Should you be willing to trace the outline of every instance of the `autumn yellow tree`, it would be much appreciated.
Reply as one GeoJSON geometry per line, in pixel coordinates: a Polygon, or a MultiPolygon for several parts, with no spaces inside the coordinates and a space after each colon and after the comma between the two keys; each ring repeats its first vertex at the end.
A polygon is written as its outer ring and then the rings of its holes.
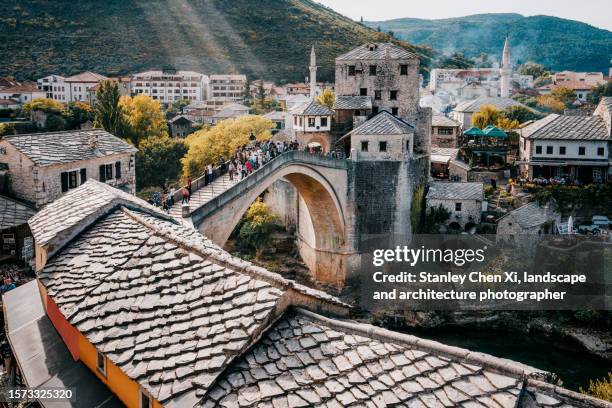
{"type": "Polygon", "coordinates": [[[472,116],[472,126],[482,129],[490,125],[492,125],[505,130],[518,128],[519,124],[517,120],[507,118],[502,111],[493,105],[483,105],[481,109],[472,116]]]}
{"type": "Polygon", "coordinates": [[[267,140],[271,137],[271,130],[274,126],[272,121],[261,116],[247,115],[233,119],[227,119],[208,129],[203,129],[188,136],[185,140],[188,147],[188,152],[182,160],[183,172],[184,177],[196,178],[203,174],[205,167],[209,164],[217,164],[220,157],[226,159],[241,147],[248,143],[252,132],[258,141],[267,140]]]}
{"type": "Polygon", "coordinates": [[[327,88],[323,90],[323,91],[317,98],[317,102],[322,105],[328,107],[329,109],[333,109],[333,108],[335,97],[334,93],[332,89],[327,88]]]}
{"type": "Polygon", "coordinates": [[[55,100],[47,98],[37,98],[23,104],[22,109],[22,113],[29,114],[33,111],[41,111],[47,113],[51,113],[60,114],[65,111],[65,106],[61,103],[55,100]]]}
{"type": "Polygon", "coordinates": [[[127,135],[134,145],[138,147],[140,142],[145,139],[151,137],[168,137],[168,128],[159,101],[155,100],[144,94],[140,94],[134,97],[126,96],[122,96],[119,102],[126,124],[129,128],[127,135]]]}
{"type": "Polygon", "coordinates": [[[542,95],[537,98],[537,104],[542,110],[551,112],[556,113],[563,113],[566,107],[566,106],[563,102],[556,98],[551,95],[542,95]]]}

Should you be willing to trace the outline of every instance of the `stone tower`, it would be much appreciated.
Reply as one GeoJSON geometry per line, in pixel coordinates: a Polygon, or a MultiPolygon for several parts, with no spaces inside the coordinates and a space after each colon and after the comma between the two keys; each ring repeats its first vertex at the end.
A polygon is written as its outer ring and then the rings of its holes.
{"type": "Polygon", "coordinates": [[[508,38],[506,36],[503,52],[502,60],[502,64],[500,69],[501,81],[500,92],[500,96],[507,99],[510,95],[510,86],[511,80],[512,70],[510,62],[510,52],[508,38]]]}
{"type": "Polygon", "coordinates": [[[311,51],[310,58],[310,64],[309,68],[310,72],[310,98],[313,99],[316,97],[316,86],[317,82],[316,75],[317,68],[316,61],[316,56],[314,46],[313,44],[311,51]]]}

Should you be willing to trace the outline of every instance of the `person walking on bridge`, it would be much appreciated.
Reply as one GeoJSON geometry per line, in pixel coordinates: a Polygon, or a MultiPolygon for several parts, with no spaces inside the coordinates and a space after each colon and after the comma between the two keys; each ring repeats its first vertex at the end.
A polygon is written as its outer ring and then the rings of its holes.
{"type": "Polygon", "coordinates": [[[229,163],[228,167],[229,179],[233,181],[234,175],[235,168],[233,160],[230,160],[229,163]]]}

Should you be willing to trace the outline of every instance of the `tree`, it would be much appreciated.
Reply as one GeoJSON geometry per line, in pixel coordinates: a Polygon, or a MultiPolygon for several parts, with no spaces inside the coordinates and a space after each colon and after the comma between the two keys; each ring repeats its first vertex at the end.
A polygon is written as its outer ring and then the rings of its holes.
{"type": "Polygon", "coordinates": [[[49,114],[46,119],[45,124],[45,129],[50,132],[66,130],[68,125],[65,119],[61,115],[57,114],[49,114]]]}
{"type": "Polygon", "coordinates": [[[331,110],[333,108],[335,97],[333,90],[329,88],[327,88],[323,90],[323,91],[317,98],[317,102],[322,105],[327,107],[331,110]]]}
{"type": "Polygon", "coordinates": [[[528,61],[523,64],[519,66],[517,70],[520,75],[531,75],[535,79],[543,76],[549,72],[543,67],[543,65],[535,63],[531,61],[528,61]]]}
{"type": "Polygon", "coordinates": [[[257,89],[257,96],[259,103],[260,108],[265,111],[265,100],[266,100],[264,84],[263,85],[263,80],[264,79],[260,80],[257,89]]]}
{"type": "Polygon", "coordinates": [[[252,132],[258,141],[267,140],[271,137],[271,131],[274,127],[273,122],[260,116],[249,115],[222,121],[213,127],[195,132],[188,136],[185,140],[188,147],[188,152],[182,160],[183,176],[195,178],[201,175],[208,164],[215,164],[219,162],[219,157],[228,158],[235,153],[238,148],[247,144],[252,132]]]}
{"type": "Polygon", "coordinates": [[[77,101],[78,102],[72,102],[68,104],[67,119],[72,129],[76,129],[82,124],[94,120],[94,111],[90,105],[86,103],[77,101]]]}
{"type": "Polygon", "coordinates": [[[537,99],[538,108],[543,111],[548,112],[559,113],[563,113],[566,107],[564,103],[555,98],[551,95],[540,95],[537,99]]]}
{"type": "Polygon", "coordinates": [[[482,129],[490,125],[494,125],[502,115],[499,109],[493,105],[483,105],[480,110],[472,115],[472,125],[482,129]]]}
{"type": "Polygon", "coordinates": [[[440,233],[440,227],[449,219],[451,214],[446,208],[441,205],[437,207],[431,207],[427,213],[425,217],[423,222],[422,233],[429,234],[436,234],[440,233]]]}
{"type": "Polygon", "coordinates": [[[183,109],[191,103],[188,99],[180,99],[175,101],[171,104],[171,105],[166,111],[165,116],[168,121],[178,115],[183,114],[183,109]]]}
{"type": "Polygon", "coordinates": [[[472,68],[474,65],[474,61],[468,58],[462,53],[458,52],[454,52],[450,57],[445,57],[440,60],[438,64],[438,68],[459,69],[463,69],[472,68]]]}
{"type": "Polygon", "coordinates": [[[595,397],[603,400],[612,402],[612,372],[610,372],[607,377],[600,380],[598,379],[589,382],[589,386],[586,391],[580,388],[580,392],[585,394],[589,394],[595,397]]]}
{"type": "Polygon", "coordinates": [[[31,101],[25,103],[22,107],[22,113],[28,115],[35,111],[40,111],[44,112],[48,114],[54,114],[61,115],[65,109],[63,104],[55,100],[47,98],[38,98],[31,101]]]}
{"type": "Polygon", "coordinates": [[[119,104],[120,98],[119,88],[116,82],[108,81],[102,81],[99,85],[96,92],[96,106],[94,116],[94,127],[100,127],[112,134],[120,137],[124,137],[125,126],[122,109],[119,104]]]}
{"type": "Polygon", "coordinates": [[[152,186],[163,188],[166,182],[174,183],[179,179],[181,172],[181,160],[187,152],[187,146],[181,139],[174,139],[167,136],[145,138],[140,144],[139,149],[136,155],[136,178],[139,190],[143,188],[152,186]]]}
{"type": "Polygon", "coordinates": [[[274,225],[278,218],[270,209],[267,204],[258,199],[249,208],[245,216],[245,221],[240,228],[239,234],[240,244],[249,250],[254,250],[256,258],[260,258],[263,251],[269,243],[274,225]]]}
{"type": "Polygon", "coordinates": [[[556,99],[562,103],[567,107],[571,107],[577,97],[575,92],[571,89],[562,86],[556,88],[551,91],[550,96],[556,99]]]}
{"type": "Polygon", "coordinates": [[[608,97],[612,96],[612,81],[608,81],[607,83],[599,85],[593,89],[591,93],[587,97],[589,101],[594,104],[598,104],[602,97],[608,97]]]}
{"type": "Polygon", "coordinates": [[[518,106],[510,106],[502,111],[503,116],[508,119],[517,121],[519,124],[524,123],[531,120],[538,120],[543,116],[533,110],[526,107],[517,105],[518,106]]]}
{"type": "Polygon", "coordinates": [[[248,76],[247,75],[243,92],[243,103],[248,106],[250,106],[252,101],[251,86],[251,82],[248,76]]]}
{"type": "Polygon", "coordinates": [[[166,121],[162,111],[160,102],[144,94],[139,94],[134,97],[124,96],[120,97],[119,106],[122,111],[125,122],[129,127],[126,135],[137,148],[141,141],[150,137],[161,137],[168,136],[168,130],[166,121]]]}

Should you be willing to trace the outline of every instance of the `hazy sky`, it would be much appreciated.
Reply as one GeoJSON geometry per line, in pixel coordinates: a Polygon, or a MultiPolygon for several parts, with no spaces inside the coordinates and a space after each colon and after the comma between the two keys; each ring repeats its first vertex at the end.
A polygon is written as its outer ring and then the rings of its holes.
{"type": "Polygon", "coordinates": [[[518,13],[524,15],[537,15],[542,14],[581,21],[602,28],[612,31],[612,0],[508,0],[504,1],[496,0],[316,0],[353,19],[358,20],[362,15],[365,20],[383,20],[406,17],[434,19],[463,16],[482,13],[518,13]]]}

